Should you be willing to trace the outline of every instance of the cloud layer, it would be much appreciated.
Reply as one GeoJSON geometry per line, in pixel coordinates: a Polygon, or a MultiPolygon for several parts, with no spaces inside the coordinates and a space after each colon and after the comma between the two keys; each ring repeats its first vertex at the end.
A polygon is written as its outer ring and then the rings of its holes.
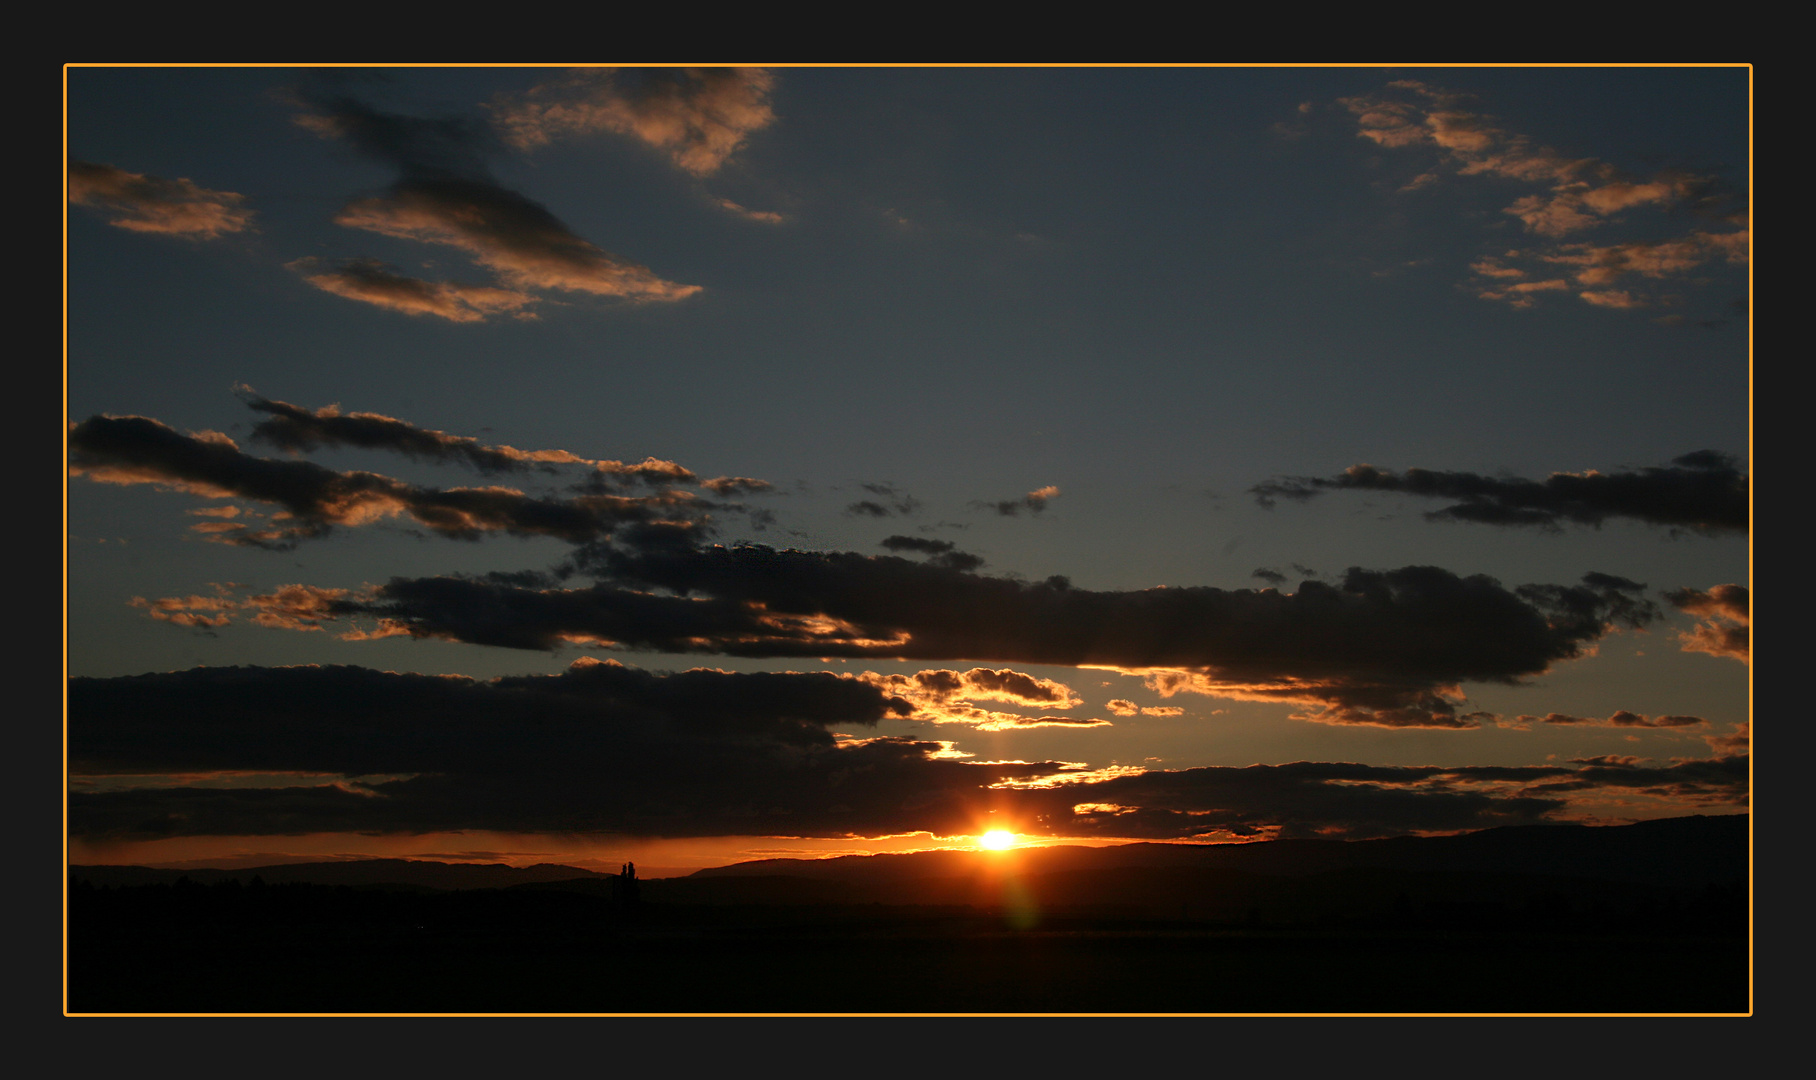
{"type": "Polygon", "coordinates": [[[602,581],[590,587],[543,590],[503,581],[447,577],[394,579],[368,594],[339,601],[325,612],[332,619],[376,620],[383,632],[524,649],[552,649],[567,645],[764,657],[880,657],[1100,666],[1151,676],[1157,689],[1312,704],[1308,717],[1326,722],[1449,727],[1475,726],[1459,709],[1463,681],[1515,683],[1576,656],[1615,626],[1641,626],[1657,616],[1638,583],[1594,573],[1575,586],[1531,585],[1509,590],[1487,576],[1462,577],[1433,566],[1377,571],[1352,568],[1337,585],[1308,580],[1297,593],[1200,587],[1102,593],[1073,588],[1060,577],[1033,584],[894,557],[775,549],[758,545],[699,547],[681,533],[637,526],[615,544],[582,548],[575,566],[602,581]]]}
{"type": "Polygon", "coordinates": [[[850,738],[833,730],[910,712],[908,703],[861,679],[824,673],[730,673],[701,668],[667,675],[585,660],[559,675],[478,680],[343,667],[213,668],[70,683],[70,762],[76,777],[109,777],[116,790],[69,795],[71,832],[89,838],[296,834],[331,831],[431,832],[461,829],[652,836],[760,835],[871,836],[926,830],[939,835],[977,834],[987,822],[1038,835],[1149,838],[1300,836],[1354,838],[1559,820],[1583,799],[1644,796],[1712,806],[1745,803],[1749,767],[1743,757],[1701,759],[1654,767],[1626,757],[1531,767],[1383,767],[1338,763],[1089,772],[1061,762],[973,762],[951,755],[944,743],[888,737],[850,738]],[[205,786],[211,773],[312,774],[318,782],[282,788],[205,786]]]}

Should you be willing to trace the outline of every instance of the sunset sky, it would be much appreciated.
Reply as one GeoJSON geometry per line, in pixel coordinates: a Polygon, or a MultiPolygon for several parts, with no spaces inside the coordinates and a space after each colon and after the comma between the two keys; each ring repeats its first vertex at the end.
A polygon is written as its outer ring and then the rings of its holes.
{"type": "Polygon", "coordinates": [[[70,861],[218,865],[375,855],[682,870],[765,856],[968,846],[994,828],[1031,842],[1352,837],[1745,811],[1748,796],[1750,70],[1727,69],[71,68],[67,70],[68,815],[70,861]]]}

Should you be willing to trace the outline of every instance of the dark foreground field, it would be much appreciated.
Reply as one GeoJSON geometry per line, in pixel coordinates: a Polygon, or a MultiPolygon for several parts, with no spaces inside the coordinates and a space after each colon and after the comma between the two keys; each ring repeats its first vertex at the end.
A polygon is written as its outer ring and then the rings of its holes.
{"type": "Polygon", "coordinates": [[[1744,1012],[1748,1007],[1745,939],[1711,935],[1407,930],[1226,929],[1062,919],[1021,931],[979,915],[893,912],[841,919],[828,915],[787,925],[724,925],[724,912],[716,918],[649,918],[634,927],[551,920],[542,927],[297,925],[117,928],[79,933],[72,949],[70,1009],[76,1012],[1507,1012],[1744,1012]]]}
{"type": "Polygon", "coordinates": [[[419,873],[445,885],[215,879],[148,882],[119,868],[77,868],[69,900],[69,1010],[73,1012],[535,1012],[539,1013],[1186,1012],[1746,1012],[1749,1008],[1748,893],[1730,855],[1739,822],[1712,820],[1664,830],[1478,834],[1443,844],[1264,848],[1228,853],[1110,849],[1032,854],[1020,865],[951,855],[812,864],[768,864],[641,883],[635,903],[608,877],[529,881],[502,887],[444,887],[450,876],[482,877],[480,867],[331,865],[319,873],[419,873]],[[1519,851],[1669,838],[1664,862],[1599,856],[1599,876],[1550,853],[1539,862],[1572,874],[1538,873],[1519,851]],[[1165,858],[1198,858],[1194,865],[1104,865],[1165,858]],[[1272,872],[1214,864],[1238,856],[1272,872]],[[1715,837],[1701,858],[1695,830],[1715,837]]]}

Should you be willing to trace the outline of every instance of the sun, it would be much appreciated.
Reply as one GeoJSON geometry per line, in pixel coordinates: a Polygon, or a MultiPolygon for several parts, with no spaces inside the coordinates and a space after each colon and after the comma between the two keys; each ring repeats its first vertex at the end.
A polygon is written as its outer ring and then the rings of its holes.
{"type": "Polygon", "coordinates": [[[990,850],[1004,850],[1016,846],[1016,836],[1011,832],[999,829],[988,831],[980,836],[978,842],[980,847],[990,850]]]}

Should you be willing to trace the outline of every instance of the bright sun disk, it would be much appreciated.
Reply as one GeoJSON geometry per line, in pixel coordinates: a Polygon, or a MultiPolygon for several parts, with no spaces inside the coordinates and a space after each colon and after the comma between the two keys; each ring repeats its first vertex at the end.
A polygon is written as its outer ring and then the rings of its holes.
{"type": "Polygon", "coordinates": [[[979,846],[991,850],[1004,850],[1014,846],[1016,842],[1014,833],[1004,830],[990,830],[979,837],[979,846]]]}

